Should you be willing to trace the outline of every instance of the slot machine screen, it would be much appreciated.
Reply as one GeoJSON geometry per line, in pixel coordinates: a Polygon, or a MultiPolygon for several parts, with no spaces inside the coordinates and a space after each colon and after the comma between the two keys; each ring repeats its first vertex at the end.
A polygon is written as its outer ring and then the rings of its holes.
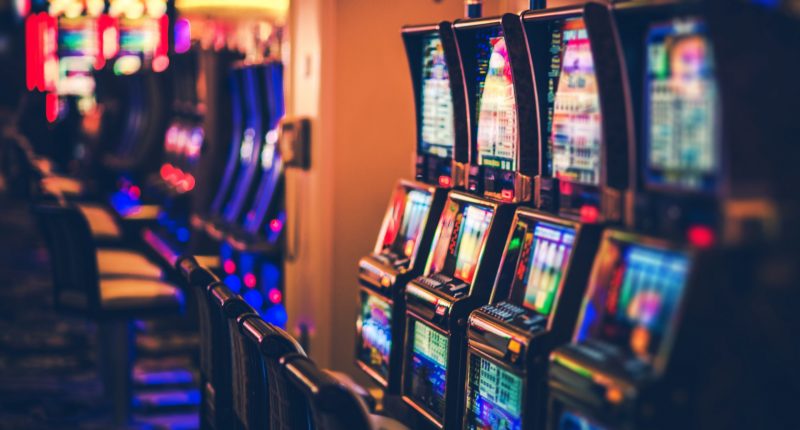
{"type": "Polygon", "coordinates": [[[568,410],[564,410],[561,415],[558,421],[558,430],[606,430],[606,427],[599,425],[579,414],[568,410]]]}
{"type": "Polygon", "coordinates": [[[598,253],[589,286],[589,299],[585,302],[577,340],[589,338],[599,340],[619,348],[620,352],[631,355],[645,363],[652,364],[664,340],[665,333],[676,316],[687,278],[689,267],[689,257],[686,252],[669,250],[632,241],[624,241],[614,237],[607,237],[598,253]]]}
{"type": "Polygon", "coordinates": [[[457,202],[449,201],[442,215],[436,236],[435,245],[432,250],[430,268],[429,273],[442,272],[453,273],[453,276],[467,283],[472,283],[481,253],[484,247],[490,225],[494,214],[492,209],[472,204],[465,204],[461,207],[457,202]]]}
{"type": "Polygon", "coordinates": [[[470,354],[469,369],[467,388],[467,429],[490,429],[521,430],[521,416],[522,404],[523,382],[521,378],[496,364],[477,355],[470,354]]]}
{"type": "Polygon", "coordinates": [[[552,55],[548,77],[548,101],[547,146],[546,151],[550,159],[548,164],[553,176],[561,180],[595,186],[599,184],[600,176],[602,131],[598,87],[590,43],[583,19],[577,18],[555,23],[552,35],[550,51],[552,55]]]}
{"type": "Polygon", "coordinates": [[[421,152],[443,158],[452,158],[455,140],[454,127],[454,111],[449,76],[442,43],[438,35],[426,37],[423,42],[421,80],[421,134],[420,138],[421,152]]]}
{"type": "Polygon", "coordinates": [[[411,258],[416,252],[423,229],[432,201],[432,196],[429,192],[418,190],[410,190],[405,196],[405,202],[398,232],[393,242],[392,249],[395,252],[406,257],[411,258]]]}
{"type": "Polygon", "coordinates": [[[677,188],[694,191],[708,191],[714,187],[719,162],[718,157],[716,122],[717,118],[717,89],[714,73],[712,47],[707,37],[705,24],[698,20],[683,20],[654,25],[647,34],[647,64],[645,81],[646,107],[646,179],[650,184],[677,188]]]}
{"type": "Polygon", "coordinates": [[[97,23],[95,19],[89,18],[61,18],[59,22],[58,41],[59,60],[58,64],[59,72],[59,77],[57,85],[57,92],[62,95],[72,95],[86,97],[93,95],[95,88],[95,83],[93,74],[96,58],[98,54],[97,31],[97,23]]]}
{"type": "Polygon", "coordinates": [[[413,319],[409,321],[413,325],[411,351],[408,388],[410,396],[440,420],[444,416],[445,404],[445,385],[447,374],[448,344],[449,340],[447,336],[417,320],[413,319]]]}
{"type": "Polygon", "coordinates": [[[361,337],[358,349],[358,357],[362,362],[367,364],[384,378],[388,378],[390,354],[392,343],[391,327],[392,315],[392,309],[390,303],[375,295],[362,292],[360,317],[361,331],[361,337]]]}
{"type": "Polygon", "coordinates": [[[522,247],[517,268],[512,286],[512,291],[525,291],[522,295],[522,303],[524,307],[546,316],[550,314],[557,296],[562,279],[568,268],[575,238],[575,228],[544,222],[536,222],[525,226],[522,247]]]}
{"type": "Polygon", "coordinates": [[[498,29],[493,29],[481,37],[477,50],[478,60],[477,122],[477,149],[479,165],[510,171],[517,170],[517,148],[518,144],[517,125],[517,114],[512,72],[505,40],[498,29]]]}

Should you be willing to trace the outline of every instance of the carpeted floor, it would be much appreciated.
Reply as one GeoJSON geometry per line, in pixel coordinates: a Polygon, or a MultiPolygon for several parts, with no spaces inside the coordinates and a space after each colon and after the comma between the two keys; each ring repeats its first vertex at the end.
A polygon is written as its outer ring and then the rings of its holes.
{"type": "MultiPolygon", "coordinates": [[[[50,272],[47,253],[28,209],[23,203],[9,201],[0,194],[0,429],[111,429],[110,405],[105,402],[101,383],[98,375],[94,332],[96,327],[84,319],[56,314],[52,307],[50,272]]],[[[134,428],[196,428],[196,407],[199,395],[189,380],[189,388],[182,392],[184,404],[171,407],[160,416],[150,409],[134,428]]],[[[192,359],[186,357],[185,348],[182,356],[155,359],[156,364],[160,360],[184,366],[183,374],[194,375],[192,359]]],[[[140,366],[154,367],[152,358],[141,358],[140,366]]]]}

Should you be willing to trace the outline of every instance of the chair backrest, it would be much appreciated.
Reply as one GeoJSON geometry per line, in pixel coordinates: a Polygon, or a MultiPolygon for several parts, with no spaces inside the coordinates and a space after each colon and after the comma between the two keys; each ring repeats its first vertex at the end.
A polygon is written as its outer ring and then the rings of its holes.
{"type": "Polygon", "coordinates": [[[291,354],[282,358],[283,369],[287,378],[300,392],[304,394],[309,408],[312,424],[309,428],[323,430],[370,430],[369,412],[361,399],[352,391],[339,382],[328,373],[316,366],[310,359],[300,354],[291,354]]]}
{"type": "Polygon", "coordinates": [[[96,314],[101,312],[101,306],[95,244],[87,221],[82,213],[73,206],[54,203],[42,203],[33,208],[43,230],[48,246],[52,268],[55,304],[58,308],[96,314]]]}
{"type": "Polygon", "coordinates": [[[290,384],[282,367],[281,359],[290,354],[297,354],[305,356],[305,352],[296,340],[283,330],[256,317],[245,320],[242,328],[247,338],[256,345],[263,359],[267,377],[269,411],[270,415],[269,426],[270,430],[282,430],[309,429],[309,412],[304,395],[294,385],[290,384]]]}
{"type": "MultiPolygon", "coordinates": [[[[193,256],[179,258],[176,264],[176,268],[186,281],[189,288],[189,294],[195,304],[197,314],[200,337],[200,378],[202,394],[201,409],[201,420],[205,423],[204,427],[215,427],[216,408],[214,404],[216,389],[213,376],[215,360],[214,355],[220,352],[214,345],[213,327],[215,316],[211,306],[208,293],[210,287],[214,284],[219,282],[219,278],[207,268],[199,264],[193,256]]],[[[221,308],[216,314],[217,324],[223,324],[220,315],[221,308]]]]}
{"type": "Polygon", "coordinates": [[[216,284],[210,290],[213,300],[221,311],[228,342],[226,349],[229,354],[230,372],[227,376],[227,383],[231,384],[228,388],[222,375],[217,375],[217,368],[214,369],[214,380],[223,391],[231,390],[227,393],[217,392],[216,396],[218,404],[230,401],[233,425],[223,425],[219,428],[233,428],[251,430],[266,428],[269,415],[267,404],[267,380],[263,361],[258,353],[257,346],[245,338],[241,330],[242,323],[249,318],[257,316],[257,312],[241,298],[222,284],[216,284]]]}

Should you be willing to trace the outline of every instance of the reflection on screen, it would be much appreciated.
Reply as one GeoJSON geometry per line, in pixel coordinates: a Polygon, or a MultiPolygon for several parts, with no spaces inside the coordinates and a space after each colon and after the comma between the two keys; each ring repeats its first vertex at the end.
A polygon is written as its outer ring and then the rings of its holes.
{"type": "Polygon", "coordinates": [[[451,158],[455,140],[454,129],[453,105],[448,70],[446,65],[442,43],[438,36],[432,36],[424,40],[423,45],[421,103],[421,117],[422,126],[421,133],[421,151],[428,154],[444,158],[451,158]]]}
{"type": "Polygon", "coordinates": [[[410,365],[410,396],[440,419],[444,416],[445,405],[445,386],[447,374],[448,338],[420,321],[414,320],[413,325],[412,355],[410,365]]]}
{"type": "Polygon", "coordinates": [[[536,224],[533,230],[526,233],[524,244],[516,274],[514,289],[517,285],[524,286],[525,290],[523,306],[544,315],[548,315],[551,311],[562,278],[567,270],[575,237],[575,232],[572,228],[541,222],[536,224]]]}
{"type": "Polygon", "coordinates": [[[471,283],[474,277],[480,255],[485,243],[488,232],[488,228],[491,222],[493,213],[491,210],[471,205],[465,205],[463,213],[463,220],[461,224],[457,246],[455,271],[454,276],[467,283],[471,283]]]}
{"type": "Polygon", "coordinates": [[[606,428],[590,421],[586,418],[578,414],[571,411],[565,410],[559,419],[558,430],[606,430],[606,428]]]}
{"type": "Polygon", "coordinates": [[[651,363],[660,348],[665,331],[675,317],[685,284],[689,265],[688,256],[684,253],[612,239],[605,241],[599,252],[590,284],[591,297],[585,305],[579,338],[591,337],[614,345],[644,362],[651,363]]]}
{"type": "Polygon", "coordinates": [[[564,22],[560,31],[554,31],[551,50],[554,54],[551,61],[550,86],[550,131],[548,141],[552,156],[553,176],[563,180],[591,185],[598,185],[600,176],[601,116],[597,83],[590,43],[583,19],[572,19],[564,22]]]}
{"type": "Polygon", "coordinates": [[[711,45],[706,36],[705,24],[697,20],[686,20],[652,26],[647,39],[647,64],[646,91],[648,99],[647,156],[648,179],[651,183],[698,190],[711,188],[718,165],[716,143],[717,88],[715,79],[711,45]]]}
{"type": "Polygon", "coordinates": [[[514,374],[483,358],[472,354],[470,358],[467,391],[467,429],[517,430],[521,429],[522,389],[522,379],[514,374]]]}
{"type": "Polygon", "coordinates": [[[393,250],[398,253],[410,258],[416,251],[425,221],[431,205],[432,197],[430,193],[419,190],[410,190],[406,195],[399,230],[394,241],[393,250]]]}
{"type": "Polygon", "coordinates": [[[516,170],[517,132],[516,106],[514,93],[512,73],[504,37],[494,37],[486,47],[491,49],[489,56],[482,88],[479,94],[477,105],[477,114],[478,118],[477,135],[478,164],[510,171],[516,170]]]}
{"type": "Polygon", "coordinates": [[[390,354],[392,342],[391,330],[392,312],[390,304],[384,300],[372,294],[362,293],[362,303],[360,319],[361,327],[361,340],[358,350],[358,358],[380,374],[383,378],[388,378],[390,354]]]}

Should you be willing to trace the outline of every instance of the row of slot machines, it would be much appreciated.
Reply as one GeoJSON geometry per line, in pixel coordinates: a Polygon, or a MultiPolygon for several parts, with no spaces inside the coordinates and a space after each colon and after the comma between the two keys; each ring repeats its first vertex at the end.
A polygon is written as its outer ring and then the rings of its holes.
{"type": "Polygon", "coordinates": [[[740,97],[754,86],[767,97],[797,93],[797,85],[787,72],[798,64],[798,55],[786,53],[798,38],[796,23],[759,6],[708,2],[633,2],[610,5],[598,3],[403,28],[402,32],[414,85],[417,120],[416,181],[400,181],[394,191],[374,251],[359,261],[360,298],[355,357],[360,368],[385,390],[386,412],[416,428],[525,429],[575,429],[694,428],[704,412],[692,409],[694,383],[710,379],[697,367],[714,343],[709,316],[732,291],[721,249],[773,240],[784,199],[771,155],[786,149],[794,127],[786,104],[758,107],[769,111],[742,119],[753,100],[740,97]],[[743,40],[775,41],[771,48],[743,40]]]}
{"type": "MultiPolygon", "coordinates": [[[[157,224],[144,230],[144,240],[170,265],[181,255],[194,255],[222,273],[226,284],[242,296],[270,322],[283,327],[287,318],[283,303],[282,270],[282,235],[285,216],[283,201],[283,167],[277,144],[278,127],[284,112],[283,65],[271,60],[256,64],[244,63],[228,53],[191,51],[175,57],[175,67],[184,71],[176,75],[176,90],[185,96],[176,98],[173,117],[163,139],[164,156],[157,173],[150,178],[148,194],[158,203],[157,224]]],[[[139,201],[135,207],[151,202],[139,201]]]]}

